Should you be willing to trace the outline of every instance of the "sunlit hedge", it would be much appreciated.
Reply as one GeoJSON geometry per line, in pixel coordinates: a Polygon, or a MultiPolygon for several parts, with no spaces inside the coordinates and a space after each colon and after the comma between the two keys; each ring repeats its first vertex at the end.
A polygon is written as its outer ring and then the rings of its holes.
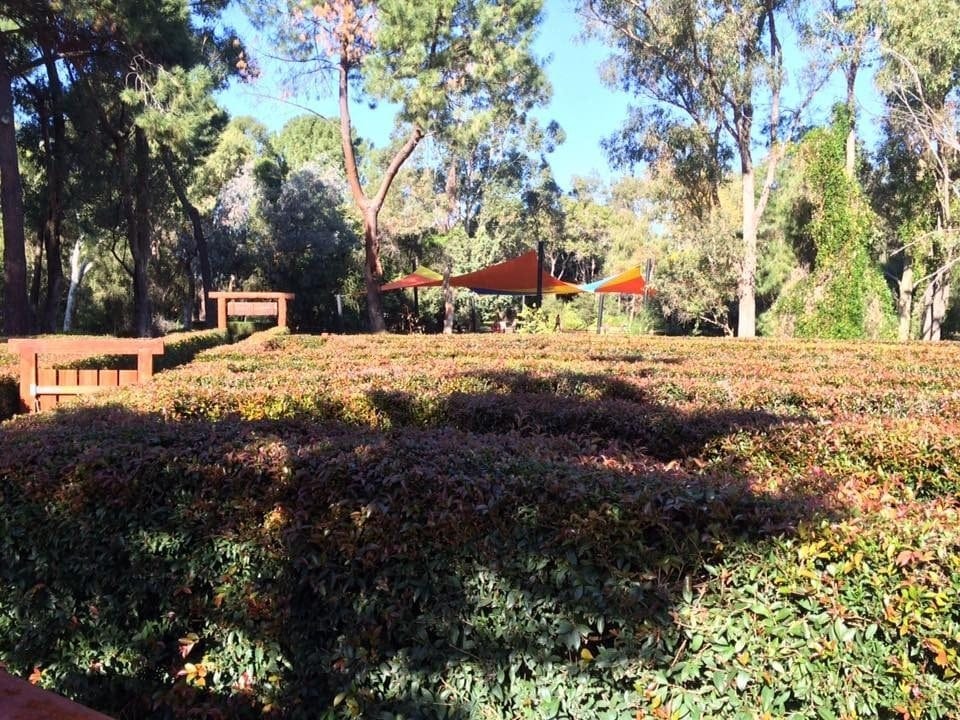
{"type": "Polygon", "coordinates": [[[152,383],[46,415],[17,418],[0,432],[0,660],[14,671],[119,717],[772,718],[955,718],[960,627],[960,372],[960,351],[952,346],[786,343],[558,336],[406,337],[300,337],[274,331],[202,353],[190,364],[157,376],[152,383]]]}

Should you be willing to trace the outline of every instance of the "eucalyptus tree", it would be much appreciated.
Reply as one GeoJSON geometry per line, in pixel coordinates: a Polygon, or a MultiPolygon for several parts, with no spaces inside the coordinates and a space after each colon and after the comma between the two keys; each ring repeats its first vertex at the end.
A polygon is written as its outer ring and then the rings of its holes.
{"type": "Polygon", "coordinates": [[[677,161],[678,170],[690,176],[689,186],[714,204],[730,150],[737,152],[742,183],[741,248],[736,296],[739,301],[738,335],[751,338],[756,332],[757,229],[775,180],[778,163],[784,151],[784,140],[796,125],[800,107],[787,124],[781,98],[787,81],[781,36],[789,0],[631,0],[580,0],[579,7],[590,29],[607,39],[616,55],[606,67],[608,81],[647,100],[648,108],[633,113],[629,131],[665,137],[666,148],[652,147],[645,137],[625,148],[643,160],[666,153],[677,161]],[[759,131],[766,130],[767,157],[765,173],[758,186],[756,175],[755,147],[759,131]]]}
{"type": "Polygon", "coordinates": [[[914,208],[898,229],[901,243],[896,252],[902,259],[900,283],[900,335],[903,340],[910,336],[910,324],[916,293],[921,290],[921,338],[938,340],[950,297],[952,268],[960,261],[960,226],[955,209],[960,203],[960,86],[960,4],[955,0],[863,0],[872,14],[879,39],[880,65],[876,80],[888,99],[887,127],[893,137],[886,162],[891,176],[896,174],[894,163],[903,161],[894,151],[901,148],[914,156],[911,187],[901,187],[898,194],[914,208]],[[927,185],[933,190],[923,198],[916,197],[915,188],[927,185]]]}
{"type": "Polygon", "coordinates": [[[482,127],[490,116],[522,118],[532,104],[544,98],[547,86],[540,63],[532,51],[532,39],[541,19],[542,0],[424,0],[414,3],[404,0],[287,0],[278,16],[265,13],[259,3],[249,3],[254,24],[272,27],[275,40],[298,69],[293,73],[302,79],[308,72],[335,77],[340,109],[340,140],[350,193],[362,218],[364,233],[364,272],[369,320],[373,331],[385,330],[379,288],[382,275],[379,214],[398,171],[428,133],[441,137],[469,126],[482,127]],[[364,189],[354,151],[351,106],[355,94],[361,100],[396,104],[398,129],[402,136],[375,188],[364,189]]]}

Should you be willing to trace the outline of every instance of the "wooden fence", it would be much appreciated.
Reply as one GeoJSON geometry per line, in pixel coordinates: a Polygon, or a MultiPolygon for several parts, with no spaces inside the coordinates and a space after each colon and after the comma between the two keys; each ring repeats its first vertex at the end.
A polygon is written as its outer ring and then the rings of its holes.
{"type": "Polygon", "coordinates": [[[99,391],[105,388],[136,384],[153,376],[153,356],[164,354],[163,339],[140,338],[134,339],[60,337],[49,338],[9,339],[8,346],[9,350],[19,353],[19,394],[22,411],[39,411],[55,407],[62,399],[99,391]],[[60,369],[40,366],[40,355],[65,355],[80,356],[103,355],[137,355],[137,370],[101,369],[60,369]]]}
{"type": "Polygon", "coordinates": [[[217,317],[218,329],[226,330],[228,317],[243,316],[275,316],[277,320],[277,326],[282,327],[287,325],[287,302],[295,298],[295,294],[278,292],[265,292],[218,291],[210,293],[210,297],[217,300],[217,317]]]}

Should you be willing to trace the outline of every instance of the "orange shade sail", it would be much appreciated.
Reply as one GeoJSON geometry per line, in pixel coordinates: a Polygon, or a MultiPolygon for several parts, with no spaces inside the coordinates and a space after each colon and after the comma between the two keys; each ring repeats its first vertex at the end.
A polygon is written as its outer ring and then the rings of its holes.
{"type": "MultiPolygon", "coordinates": [[[[536,251],[529,251],[519,257],[469,273],[453,277],[450,281],[451,286],[468,288],[480,293],[499,294],[535,295],[537,291],[537,280],[538,260],[536,251]]],[[[546,272],[542,272],[542,293],[547,294],[558,294],[563,295],[581,293],[582,289],[576,285],[558,279],[546,272]]]]}

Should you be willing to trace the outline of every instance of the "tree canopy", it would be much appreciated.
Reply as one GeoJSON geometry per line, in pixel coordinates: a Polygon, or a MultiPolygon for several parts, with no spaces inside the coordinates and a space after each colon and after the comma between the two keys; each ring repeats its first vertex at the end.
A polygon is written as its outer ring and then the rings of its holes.
{"type": "MultiPolygon", "coordinates": [[[[210,320],[212,288],[280,289],[299,293],[291,318],[300,329],[381,331],[409,311],[410,297],[379,294],[382,281],[425,263],[463,273],[517,254],[543,240],[550,272],[575,282],[587,282],[639,264],[652,273],[656,294],[607,309],[608,322],[622,317],[670,332],[871,336],[897,312],[900,339],[947,337],[960,322],[953,289],[960,259],[959,192],[960,26],[954,0],[821,0],[804,6],[788,0],[637,0],[580,0],[576,6],[584,31],[611,51],[597,77],[635,102],[604,146],[614,172],[604,177],[557,178],[552,151],[567,139],[565,129],[543,109],[551,94],[548,59],[537,44],[548,5],[542,0],[299,0],[273,4],[241,3],[261,36],[254,56],[224,21],[225,2],[71,0],[12,4],[0,17],[0,201],[3,224],[3,323],[7,335],[63,329],[146,335],[210,320]],[[281,127],[268,118],[230,117],[215,97],[229,83],[253,82],[262,73],[280,74],[306,110],[319,94],[335,92],[339,113],[304,112],[281,127]],[[368,139],[352,114],[360,103],[387,117],[395,129],[389,138],[368,139]],[[881,97],[880,122],[859,123],[858,88],[868,79],[881,97]],[[813,312],[832,292],[871,299],[842,304],[843,322],[813,312]],[[832,282],[840,278],[861,283],[853,295],[832,282]],[[830,105],[847,113],[827,117],[830,105]]],[[[508,300],[459,298],[448,304],[458,316],[503,310],[508,300]]],[[[562,308],[582,328],[596,317],[592,304],[583,298],[562,308]]],[[[440,312],[428,295],[416,301],[426,313],[440,312]]]]}

